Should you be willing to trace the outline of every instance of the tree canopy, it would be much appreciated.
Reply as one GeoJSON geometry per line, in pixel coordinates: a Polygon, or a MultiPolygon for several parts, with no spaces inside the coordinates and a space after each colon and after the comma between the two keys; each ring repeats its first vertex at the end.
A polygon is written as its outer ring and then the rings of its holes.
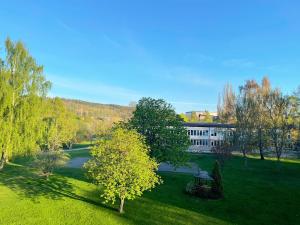
{"type": "Polygon", "coordinates": [[[141,135],[145,136],[147,145],[150,147],[150,155],[155,158],[159,163],[164,161],[169,162],[176,166],[186,163],[187,155],[186,151],[190,144],[187,132],[183,125],[183,121],[181,117],[177,115],[173,107],[162,99],[142,98],[138,103],[132,117],[129,121],[129,126],[137,130],[141,135]]]}
{"type": "Polygon", "coordinates": [[[117,197],[120,201],[120,206],[119,211],[123,213],[123,207],[125,199],[133,199],[139,196],[141,196],[144,191],[155,187],[155,185],[161,182],[160,177],[155,172],[159,166],[154,159],[149,158],[149,149],[146,144],[144,137],[133,130],[128,130],[118,127],[120,128],[113,129],[108,138],[100,141],[91,151],[92,157],[85,165],[85,167],[88,171],[88,175],[99,185],[103,186],[103,193],[101,196],[107,201],[115,202],[117,197]]]}
{"type": "Polygon", "coordinates": [[[47,81],[43,75],[43,67],[38,65],[35,60],[21,42],[14,43],[8,38],[5,43],[6,54],[4,59],[0,59],[0,145],[0,170],[8,160],[14,156],[28,154],[38,150],[38,146],[37,142],[41,134],[42,110],[42,102],[51,84],[47,81]]]}

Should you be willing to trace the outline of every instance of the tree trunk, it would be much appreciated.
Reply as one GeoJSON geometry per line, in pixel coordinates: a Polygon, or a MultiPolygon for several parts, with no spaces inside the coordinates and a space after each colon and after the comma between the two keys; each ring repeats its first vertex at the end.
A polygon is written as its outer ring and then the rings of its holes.
{"type": "Polygon", "coordinates": [[[123,213],[124,211],[123,212],[124,202],[124,198],[120,198],[120,204],[119,209],[119,213],[123,213]]]}
{"type": "Polygon", "coordinates": [[[247,169],[248,165],[247,156],[246,151],[244,148],[243,150],[244,164],[244,165],[247,169]]]}
{"type": "Polygon", "coordinates": [[[7,159],[6,160],[6,156],[4,152],[2,152],[0,162],[0,170],[2,170],[5,164],[7,159]]]}
{"type": "Polygon", "coordinates": [[[260,156],[261,160],[264,160],[263,148],[262,139],[262,131],[260,127],[259,132],[259,146],[260,156]]]}

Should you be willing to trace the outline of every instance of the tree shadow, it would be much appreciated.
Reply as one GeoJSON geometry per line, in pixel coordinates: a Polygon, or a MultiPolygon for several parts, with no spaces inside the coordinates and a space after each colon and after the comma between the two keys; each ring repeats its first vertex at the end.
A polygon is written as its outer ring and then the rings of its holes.
{"type": "Polygon", "coordinates": [[[53,200],[56,200],[64,198],[70,198],[88,203],[93,205],[100,206],[107,209],[115,209],[98,201],[91,198],[87,198],[86,196],[93,196],[94,193],[88,195],[84,194],[83,195],[79,195],[75,193],[74,185],[69,181],[67,176],[63,176],[62,174],[55,174],[47,180],[39,175],[34,169],[27,167],[15,164],[8,164],[0,174],[0,184],[1,184],[9,188],[19,195],[22,198],[27,198],[39,204],[39,198],[42,197],[53,200]]]}

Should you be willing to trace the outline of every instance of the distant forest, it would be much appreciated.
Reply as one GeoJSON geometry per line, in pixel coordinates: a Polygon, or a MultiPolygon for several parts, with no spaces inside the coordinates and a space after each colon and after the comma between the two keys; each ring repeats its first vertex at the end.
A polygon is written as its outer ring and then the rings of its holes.
{"type": "Polygon", "coordinates": [[[135,108],[134,107],[109,104],[94,103],[78,100],[61,98],[67,109],[76,116],[79,125],[79,129],[77,135],[77,141],[89,139],[91,140],[95,135],[101,135],[101,133],[110,128],[113,124],[120,121],[126,121],[131,117],[133,112],[135,108]]]}

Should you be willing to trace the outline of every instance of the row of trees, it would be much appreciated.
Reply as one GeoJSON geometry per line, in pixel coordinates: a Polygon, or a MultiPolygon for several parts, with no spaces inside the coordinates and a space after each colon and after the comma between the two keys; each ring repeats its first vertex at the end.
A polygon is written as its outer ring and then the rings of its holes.
{"type": "Polygon", "coordinates": [[[235,94],[230,85],[225,86],[221,101],[218,106],[218,110],[219,116],[222,122],[233,123],[236,125],[235,139],[235,146],[241,150],[245,158],[246,158],[247,153],[253,150],[259,150],[261,159],[264,160],[264,150],[274,150],[279,161],[284,150],[288,148],[296,147],[299,140],[299,126],[300,122],[299,118],[300,112],[300,97],[298,92],[291,96],[285,95],[277,88],[272,88],[269,80],[266,76],[259,85],[255,80],[247,80],[244,85],[240,86],[238,94],[235,94]]]}
{"type": "Polygon", "coordinates": [[[60,100],[47,98],[46,96],[52,84],[43,77],[43,67],[37,64],[35,60],[21,42],[14,43],[8,38],[5,43],[6,54],[4,59],[0,59],[0,153],[0,170],[12,158],[16,156],[34,154],[44,151],[56,151],[60,149],[63,143],[68,143],[75,135],[77,128],[74,122],[76,118],[68,111],[60,100]]]}

